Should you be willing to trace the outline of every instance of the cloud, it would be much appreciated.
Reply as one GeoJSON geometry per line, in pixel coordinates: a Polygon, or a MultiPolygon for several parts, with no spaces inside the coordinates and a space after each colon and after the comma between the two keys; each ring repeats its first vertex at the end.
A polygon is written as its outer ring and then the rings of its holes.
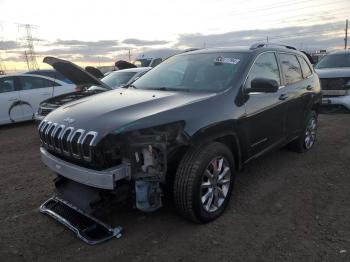
{"type": "Polygon", "coordinates": [[[23,47],[21,44],[15,41],[9,40],[11,41],[0,41],[0,50],[11,50],[23,47]]]}
{"type": "MultiPolygon", "coordinates": [[[[36,52],[39,57],[48,56],[55,56],[72,61],[77,62],[102,63],[113,62],[118,59],[128,59],[127,49],[129,51],[131,45],[136,46],[131,51],[132,59],[143,55],[153,57],[157,56],[166,57],[176,54],[182,49],[189,47],[218,47],[248,45],[258,42],[265,42],[268,35],[269,42],[292,45],[302,49],[312,51],[320,49],[330,49],[343,46],[343,22],[336,22],[319,24],[307,26],[292,26],[279,28],[260,30],[250,30],[234,31],[218,34],[201,34],[197,33],[187,34],[179,34],[177,42],[176,41],[171,48],[156,48],[156,46],[171,43],[170,41],[160,40],[145,40],[134,38],[125,39],[124,41],[112,40],[84,41],[75,39],[67,40],[58,39],[51,42],[40,41],[36,46],[36,52]]],[[[26,45],[15,41],[0,41],[0,51],[5,51],[4,61],[12,61],[14,62],[23,60],[23,55],[26,45]]]]}
{"type": "Polygon", "coordinates": [[[160,45],[164,45],[169,43],[169,41],[161,40],[144,40],[133,38],[128,38],[130,39],[126,39],[122,42],[125,44],[128,44],[138,46],[145,46],[160,45]]]}
{"type": "Polygon", "coordinates": [[[65,40],[57,39],[56,41],[45,44],[48,46],[115,46],[119,45],[119,41],[117,40],[108,40],[90,41],[72,40],[65,40]]]}
{"type": "Polygon", "coordinates": [[[174,46],[205,47],[219,47],[241,45],[249,45],[255,42],[265,42],[268,35],[270,41],[278,43],[283,42],[287,44],[294,44],[298,46],[302,43],[306,46],[317,49],[322,48],[329,48],[341,45],[340,37],[328,35],[331,33],[335,33],[343,29],[343,22],[336,22],[334,23],[330,23],[308,26],[299,26],[279,28],[275,29],[257,30],[248,30],[228,32],[220,34],[183,34],[179,36],[178,43],[174,46]]]}

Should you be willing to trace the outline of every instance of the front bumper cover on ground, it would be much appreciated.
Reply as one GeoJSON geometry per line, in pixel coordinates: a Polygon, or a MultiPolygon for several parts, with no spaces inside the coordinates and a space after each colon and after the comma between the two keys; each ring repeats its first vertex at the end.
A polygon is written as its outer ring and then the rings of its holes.
{"type": "Polygon", "coordinates": [[[113,228],[107,225],[95,218],[89,215],[77,208],[72,205],[57,197],[53,197],[44,202],[40,207],[40,212],[41,212],[50,216],[67,227],[74,232],[75,232],[78,237],[85,242],[92,245],[98,244],[114,237],[119,238],[122,236],[122,227],[117,227],[113,228]]]}

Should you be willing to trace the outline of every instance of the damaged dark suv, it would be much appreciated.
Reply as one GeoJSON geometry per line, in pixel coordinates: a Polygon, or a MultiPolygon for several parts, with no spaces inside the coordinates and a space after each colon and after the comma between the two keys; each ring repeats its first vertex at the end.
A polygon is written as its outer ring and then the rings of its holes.
{"type": "Polygon", "coordinates": [[[150,71],[127,89],[110,91],[81,99],[67,104],[50,113],[40,124],[39,131],[42,143],[41,156],[45,165],[57,174],[55,195],[41,206],[41,211],[49,214],[76,232],[80,238],[90,243],[96,243],[120,233],[102,223],[95,225],[98,221],[92,214],[97,205],[115,198],[129,198],[137,209],[148,212],[161,208],[164,195],[170,194],[179,213],[190,220],[201,223],[212,221],[222,214],[229,201],[234,184],[235,175],[245,164],[267,152],[287,145],[299,152],[305,152],[313,146],[316,138],[317,118],[321,101],[320,85],[318,77],[304,54],[288,46],[256,44],[249,48],[205,49],[173,56],[150,71]],[[73,216],[82,216],[90,221],[83,227],[73,216]]]}

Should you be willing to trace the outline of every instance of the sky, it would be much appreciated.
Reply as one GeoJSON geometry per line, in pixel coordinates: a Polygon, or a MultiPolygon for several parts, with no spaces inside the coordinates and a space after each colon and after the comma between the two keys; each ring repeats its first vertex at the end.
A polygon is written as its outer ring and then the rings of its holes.
{"type": "Polygon", "coordinates": [[[43,57],[50,55],[69,60],[81,65],[111,65],[119,59],[129,60],[129,49],[131,60],[142,54],[167,53],[188,48],[194,48],[248,45],[257,42],[269,42],[293,45],[301,49],[312,51],[323,49],[331,50],[344,48],[344,36],[345,20],[350,18],[350,0],[192,0],[151,0],[115,1],[65,0],[56,1],[40,0],[0,0],[0,58],[4,67],[9,71],[26,69],[24,51],[28,48],[24,39],[25,31],[19,24],[33,24],[32,33],[34,46],[40,68],[48,67],[41,63],[43,57]]]}

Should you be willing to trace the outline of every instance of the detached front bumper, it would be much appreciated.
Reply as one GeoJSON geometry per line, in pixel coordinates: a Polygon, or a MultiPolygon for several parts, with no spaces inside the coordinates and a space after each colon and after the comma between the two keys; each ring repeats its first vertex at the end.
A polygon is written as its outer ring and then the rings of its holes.
{"type": "Polygon", "coordinates": [[[350,95],[345,95],[343,96],[331,96],[323,97],[322,100],[322,105],[328,106],[335,105],[341,105],[345,107],[350,110],[350,95]]]}
{"type": "Polygon", "coordinates": [[[100,171],[90,169],[79,166],[68,162],[56,157],[48,152],[45,148],[41,147],[40,149],[41,157],[42,161],[48,168],[62,176],[82,184],[98,188],[111,190],[115,189],[116,181],[128,178],[130,177],[130,166],[128,163],[124,163],[115,167],[100,171]]]}

